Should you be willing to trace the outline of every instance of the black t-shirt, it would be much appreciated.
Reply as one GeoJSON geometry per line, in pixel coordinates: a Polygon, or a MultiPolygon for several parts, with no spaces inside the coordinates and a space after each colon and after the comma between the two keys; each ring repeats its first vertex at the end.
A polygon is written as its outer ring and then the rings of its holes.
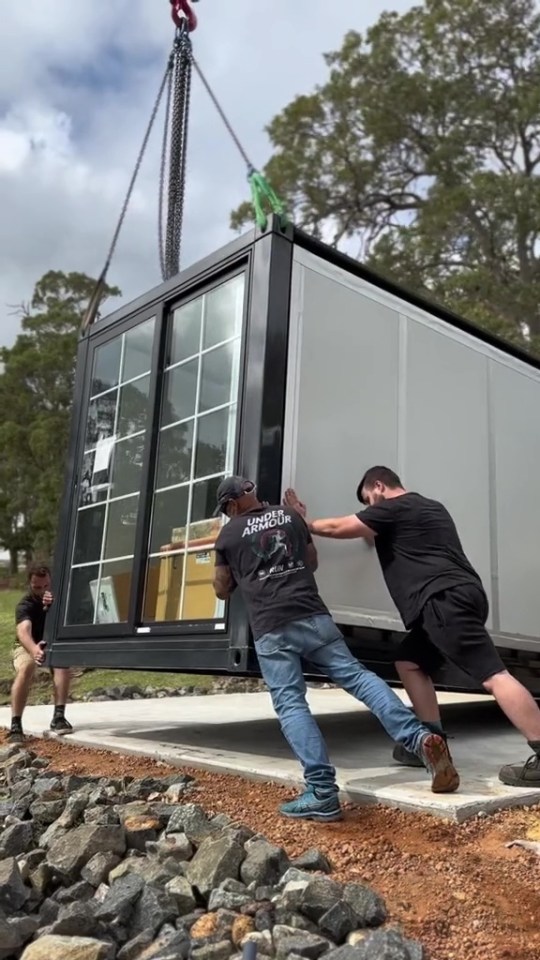
{"type": "Polygon", "coordinates": [[[482,588],[481,580],[464,553],[455,524],[448,511],[441,503],[412,492],[379,503],[358,513],[358,518],[376,533],[375,546],[389,592],[407,628],[418,618],[425,603],[433,595],[454,585],[471,582],[482,588]]]}
{"type": "Polygon", "coordinates": [[[37,645],[43,640],[45,621],[47,611],[43,606],[43,602],[41,598],[36,598],[31,594],[27,594],[18,604],[16,608],[16,623],[17,625],[26,620],[30,620],[33,639],[37,645]]]}
{"type": "Polygon", "coordinates": [[[314,576],[306,564],[306,550],[312,539],[306,523],[296,511],[286,507],[262,506],[246,514],[231,519],[223,528],[216,543],[216,566],[228,566],[243,595],[255,640],[266,633],[279,629],[290,622],[314,615],[327,614],[328,610],[320,597],[314,576]]]}

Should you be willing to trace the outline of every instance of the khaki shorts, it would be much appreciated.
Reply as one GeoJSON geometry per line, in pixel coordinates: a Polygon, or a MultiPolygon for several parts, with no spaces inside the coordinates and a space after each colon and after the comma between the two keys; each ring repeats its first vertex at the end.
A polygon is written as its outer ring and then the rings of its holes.
{"type": "MultiPolygon", "coordinates": [[[[15,671],[17,672],[23,669],[27,669],[31,664],[35,670],[48,670],[52,673],[51,669],[37,664],[34,659],[21,644],[17,644],[13,650],[12,660],[15,671]]],[[[70,670],[71,677],[75,671],[70,670]]]]}

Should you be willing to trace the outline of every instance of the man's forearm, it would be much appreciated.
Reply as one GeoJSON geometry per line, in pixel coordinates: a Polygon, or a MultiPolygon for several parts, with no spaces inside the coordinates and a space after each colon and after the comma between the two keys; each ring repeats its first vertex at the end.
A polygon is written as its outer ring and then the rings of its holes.
{"type": "Polygon", "coordinates": [[[36,651],[36,644],[30,632],[21,630],[17,632],[18,639],[21,644],[26,651],[33,657],[36,651]]]}
{"type": "Polygon", "coordinates": [[[372,544],[375,534],[371,529],[359,519],[357,515],[351,515],[342,517],[323,519],[319,519],[312,521],[307,521],[308,527],[311,533],[316,536],[335,539],[354,539],[363,538],[372,544]]]}

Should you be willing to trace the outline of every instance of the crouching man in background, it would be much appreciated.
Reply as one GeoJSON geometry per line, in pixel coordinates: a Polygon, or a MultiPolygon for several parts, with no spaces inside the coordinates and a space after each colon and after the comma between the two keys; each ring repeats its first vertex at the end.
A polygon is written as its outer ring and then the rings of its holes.
{"type": "MultiPolygon", "coordinates": [[[[49,567],[37,564],[30,568],[28,576],[29,592],[21,599],[16,609],[16,625],[17,641],[13,656],[13,663],[16,673],[11,692],[12,721],[7,740],[11,743],[23,743],[22,716],[35,675],[36,669],[43,666],[45,659],[45,645],[43,641],[46,616],[53,602],[51,591],[51,577],[49,567]]],[[[50,729],[58,734],[67,734],[72,732],[72,727],[65,717],[65,707],[68,696],[71,676],[70,669],[51,669],[54,688],[54,711],[50,729]]]]}

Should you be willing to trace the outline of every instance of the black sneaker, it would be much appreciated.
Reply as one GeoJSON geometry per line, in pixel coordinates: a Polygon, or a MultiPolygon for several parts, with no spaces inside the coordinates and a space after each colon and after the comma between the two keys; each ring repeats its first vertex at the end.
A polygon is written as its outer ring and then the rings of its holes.
{"type": "Polygon", "coordinates": [[[499,780],[506,785],[524,788],[540,788],[540,743],[530,743],[530,745],[536,751],[525,763],[509,764],[502,767],[499,773],[499,780]]]}
{"type": "Polygon", "coordinates": [[[57,716],[59,717],[54,717],[50,725],[50,730],[58,735],[65,735],[69,734],[73,732],[73,728],[71,724],[62,716],[57,716]]]}
{"type": "Polygon", "coordinates": [[[12,728],[8,733],[6,738],[6,742],[10,744],[23,744],[25,740],[24,734],[22,728],[12,728]]]}
{"type": "Polygon", "coordinates": [[[421,768],[425,766],[421,758],[415,753],[406,749],[402,743],[396,743],[392,755],[393,759],[398,763],[405,766],[410,767],[421,768]]]}

